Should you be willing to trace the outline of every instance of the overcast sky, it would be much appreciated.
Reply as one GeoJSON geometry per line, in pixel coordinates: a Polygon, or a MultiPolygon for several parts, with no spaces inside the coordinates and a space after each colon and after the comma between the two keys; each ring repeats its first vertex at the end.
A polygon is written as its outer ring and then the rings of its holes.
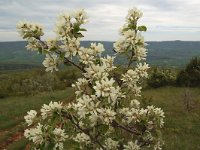
{"type": "Polygon", "coordinates": [[[55,35],[52,31],[54,28],[56,18],[59,13],[64,10],[73,10],[83,8],[87,11],[89,18],[89,23],[85,26],[88,31],[85,35],[85,40],[97,40],[112,41],[116,40],[119,36],[118,35],[119,28],[124,24],[125,17],[129,9],[135,6],[142,10],[145,16],[139,21],[141,25],[145,24],[148,28],[148,30],[145,34],[145,39],[149,41],[178,40],[186,40],[195,41],[200,40],[200,0],[0,0],[0,41],[16,41],[21,40],[16,31],[16,23],[20,20],[28,20],[34,22],[38,22],[44,25],[46,36],[44,37],[54,37],[55,35]]]}

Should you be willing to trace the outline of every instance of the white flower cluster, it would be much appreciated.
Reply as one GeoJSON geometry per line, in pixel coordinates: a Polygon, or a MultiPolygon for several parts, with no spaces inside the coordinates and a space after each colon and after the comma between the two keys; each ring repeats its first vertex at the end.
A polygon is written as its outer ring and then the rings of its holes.
{"type": "Polygon", "coordinates": [[[28,126],[32,125],[37,114],[38,113],[34,110],[29,110],[31,111],[28,111],[26,116],[24,116],[24,118],[26,122],[28,125],[28,126]]]}
{"type": "Polygon", "coordinates": [[[54,70],[57,71],[58,71],[58,67],[57,69],[59,59],[58,58],[56,54],[50,55],[51,54],[47,54],[45,59],[42,64],[46,67],[46,71],[48,72],[49,71],[53,72],[54,70]]]}
{"type": "Polygon", "coordinates": [[[41,115],[43,119],[47,119],[46,118],[53,115],[54,113],[59,114],[63,108],[63,106],[61,102],[50,102],[49,105],[44,104],[41,109],[41,115]]]}
{"type": "Polygon", "coordinates": [[[74,93],[78,96],[81,96],[83,94],[87,94],[88,90],[88,84],[89,84],[87,79],[83,78],[79,78],[74,85],[73,83],[72,85],[73,89],[74,87],[76,92],[74,93]]]}
{"type": "Polygon", "coordinates": [[[79,10],[73,13],[62,13],[58,18],[58,20],[56,26],[56,30],[55,30],[58,37],[61,40],[62,44],[60,47],[62,52],[64,53],[65,57],[70,57],[74,56],[78,53],[80,44],[80,38],[84,36],[79,32],[84,31],[86,30],[82,28],[81,29],[81,25],[86,23],[87,21],[87,15],[85,11],[83,10],[79,10]]]}
{"type": "Polygon", "coordinates": [[[134,144],[131,140],[129,143],[128,141],[128,144],[124,146],[124,150],[140,150],[139,144],[138,146],[135,141],[135,143],[134,144]]]}
{"type": "Polygon", "coordinates": [[[48,138],[53,137],[52,141],[50,141],[55,143],[53,148],[56,150],[63,150],[63,144],[66,140],[68,137],[68,135],[66,135],[64,130],[60,128],[56,128],[51,132],[47,131],[49,130],[48,126],[45,126],[39,123],[38,124],[35,128],[27,129],[25,130],[24,135],[26,138],[30,140],[38,147],[41,145],[45,145],[45,142],[46,144],[48,138]]]}
{"type": "Polygon", "coordinates": [[[115,141],[110,138],[109,138],[105,140],[105,147],[109,150],[117,149],[118,146],[119,148],[119,144],[118,143],[120,142],[116,141],[115,141]]]}
{"type": "MultiPolygon", "coordinates": [[[[60,62],[69,63],[81,70],[83,77],[79,78],[72,86],[75,91],[75,100],[69,104],[65,105],[59,102],[50,102],[49,105],[44,104],[41,109],[41,117],[36,111],[30,110],[25,118],[28,126],[32,125],[37,121],[45,122],[34,127],[25,131],[25,136],[30,140],[34,142],[37,146],[42,144],[49,140],[53,139],[54,149],[64,149],[63,142],[68,138],[79,143],[80,149],[95,149],[102,150],[106,149],[111,150],[115,149],[134,150],[138,150],[143,146],[147,146],[157,142],[156,147],[160,147],[158,140],[160,140],[155,130],[163,127],[164,112],[159,108],[152,106],[148,106],[145,108],[140,107],[139,96],[141,96],[141,84],[143,79],[148,77],[148,72],[149,66],[144,62],[140,62],[146,60],[146,52],[144,39],[139,31],[146,31],[146,26],[137,26],[138,19],[142,17],[142,12],[135,8],[130,10],[127,16],[127,21],[121,32],[122,38],[114,44],[114,48],[117,53],[122,53],[129,57],[128,67],[130,67],[133,61],[137,61],[135,68],[127,68],[122,75],[116,76],[117,68],[114,64],[115,57],[107,56],[102,56],[103,51],[105,51],[104,46],[100,43],[93,43],[88,47],[80,47],[80,38],[83,37],[81,32],[86,30],[80,27],[87,22],[87,14],[82,10],[71,13],[63,13],[59,16],[56,28],[57,38],[41,41],[39,37],[34,36],[27,38],[21,35],[29,41],[28,48],[40,51],[45,52],[46,57],[43,63],[47,71],[51,71],[58,70],[57,66],[60,62]],[[73,61],[78,58],[79,62],[73,61]],[[65,127],[66,130],[61,129],[65,127]],[[66,131],[68,135],[65,134],[66,131]]],[[[25,33],[24,28],[20,27],[19,28],[25,33]]],[[[27,29],[27,33],[32,32],[27,29]]],[[[41,36],[42,34],[37,35],[41,36]]]]}
{"type": "Polygon", "coordinates": [[[91,95],[91,97],[87,95],[83,95],[83,96],[77,99],[77,103],[76,103],[72,105],[73,109],[77,110],[77,114],[78,114],[80,118],[85,118],[86,113],[87,114],[91,114],[95,111],[98,106],[99,103],[96,103],[94,102],[96,98],[95,95],[91,95]]]}
{"type": "Polygon", "coordinates": [[[84,133],[79,133],[72,139],[75,141],[79,143],[86,144],[86,145],[90,143],[91,141],[89,136],[84,133]]]}
{"type": "Polygon", "coordinates": [[[131,23],[132,22],[137,20],[143,16],[143,13],[137,8],[135,7],[133,8],[128,11],[128,15],[126,17],[127,21],[131,23]]]}
{"type": "Polygon", "coordinates": [[[111,122],[112,124],[112,122],[115,118],[116,114],[117,113],[109,108],[102,108],[97,110],[99,114],[98,117],[99,115],[99,117],[104,123],[109,125],[111,122]]]}
{"type": "Polygon", "coordinates": [[[53,131],[54,137],[55,135],[54,139],[56,143],[54,147],[54,148],[59,150],[63,150],[63,142],[65,142],[68,137],[68,135],[66,135],[64,130],[60,128],[55,128],[53,131]]]}
{"type": "Polygon", "coordinates": [[[147,51],[144,46],[146,45],[144,41],[144,37],[139,33],[138,34],[139,29],[142,31],[146,29],[147,28],[143,26],[137,27],[137,23],[138,19],[142,17],[142,12],[136,8],[132,8],[134,9],[130,9],[128,14],[126,18],[127,22],[121,30],[122,38],[121,38],[115,43],[114,44],[114,48],[117,53],[123,53],[128,54],[126,53],[131,53],[132,57],[134,57],[134,59],[143,60],[145,60],[147,51]],[[145,28],[145,29],[140,29],[141,28],[145,28]]]}
{"type": "Polygon", "coordinates": [[[36,23],[24,22],[20,21],[22,22],[20,22],[17,24],[17,28],[21,37],[25,39],[28,38],[33,38],[31,37],[39,38],[39,37],[44,35],[43,30],[43,29],[42,25],[36,23]]]}
{"type": "Polygon", "coordinates": [[[95,93],[97,97],[109,97],[114,101],[115,101],[117,97],[116,97],[120,92],[120,88],[118,87],[114,87],[115,80],[113,78],[109,79],[107,77],[100,80],[101,81],[96,81],[95,84],[97,84],[93,87],[95,91],[95,93]]]}
{"type": "Polygon", "coordinates": [[[139,107],[139,101],[135,100],[131,101],[133,102],[131,106],[130,104],[131,107],[124,108],[120,109],[119,114],[120,112],[123,116],[123,120],[121,120],[125,123],[129,123],[127,124],[133,123],[137,123],[144,122],[147,128],[147,130],[149,130],[153,129],[157,127],[163,127],[164,123],[163,119],[165,116],[164,117],[164,113],[160,108],[156,108],[153,106],[147,106],[147,108],[145,109],[139,107]]]}
{"type": "Polygon", "coordinates": [[[133,92],[134,96],[142,96],[140,95],[142,87],[139,86],[140,82],[140,79],[143,78],[147,78],[148,76],[147,69],[148,71],[149,67],[148,64],[144,63],[145,64],[140,63],[136,66],[135,70],[131,69],[130,69],[124,74],[122,74],[122,80],[125,85],[133,92]]]}
{"type": "Polygon", "coordinates": [[[43,144],[45,141],[44,137],[45,138],[42,130],[44,129],[42,129],[43,127],[44,126],[39,123],[35,128],[27,129],[25,130],[24,135],[25,137],[33,142],[35,143],[33,144],[39,145],[43,144]]]}

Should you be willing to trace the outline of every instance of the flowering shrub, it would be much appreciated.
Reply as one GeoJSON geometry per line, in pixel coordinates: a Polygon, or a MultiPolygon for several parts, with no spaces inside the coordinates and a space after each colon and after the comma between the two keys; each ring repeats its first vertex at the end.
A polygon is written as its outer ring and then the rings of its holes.
{"type": "MultiPolygon", "coordinates": [[[[109,56],[103,57],[101,55],[104,50],[104,46],[100,43],[91,43],[90,47],[80,47],[80,40],[83,36],[83,32],[87,30],[81,27],[86,23],[88,18],[85,10],[79,10],[73,13],[63,13],[59,16],[55,30],[57,35],[56,39],[41,40],[41,36],[44,34],[41,25],[27,22],[20,22],[17,27],[22,38],[28,41],[27,48],[47,55],[42,64],[46,67],[46,71],[58,71],[58,65],[61,63],[73,65],[82,71],[82,78],[80,78],[71,86],[74,88],[76,97],[75,100],[67,104],[60,102],[52,102],[48,105],[44,104],[39,113],[33,110],[29,111],[25,119],[30,128],[25,130],[24,136],[33,142],[33,148],[38,149],[64,149],[64,141],[71,140],[82,149],[113,150],[119,149],[130,150],[138,150],[143,148],[160,149],[163,143],[158,130],[163,127],[164,121],[164,113],[161,109],[154,106],[149,106],[141,109],[139,100],[141,93],[141,81],[148,77],[147,71],[149,67],[145,62],[147,50],[145,48],[145,43],[141,32],[146,31],[146,27],[137,25],[138,20],[143,16],[142,12],[136,8],[129,10],[128,14],[126,18],[126,23],[120,31],[121,37],[114,45],[114,50],[117,52],[115,57],[109,56]],[[115,75],[116,66],[113,63],[116,56],[121,54],[128,57],[127,69],[120,77],[115,75]],[[136,61],[136,66],[131,68],[129,67],[136,61]],[[79,63],[75,63],[74,58],[78,58],[79,63]]],[[[66,148],[71,148],[68,144],[66,148]]]]}

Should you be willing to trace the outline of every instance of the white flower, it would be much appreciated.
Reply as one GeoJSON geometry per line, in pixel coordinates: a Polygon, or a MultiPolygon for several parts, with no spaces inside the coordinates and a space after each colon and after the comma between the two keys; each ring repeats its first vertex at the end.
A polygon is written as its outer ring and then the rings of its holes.
{"type": "Polygon", "coordinates": [[[37,23],[24,22],[20,22],[17,24],[17,28],[18,30],[21,37],[22,35],[22,38],[27,39],[33,37],[38,38],[43,35],[44,35],[43,30],[43,29],[42,25],[41,25],[37,23]]]}
{"type": "Polygon", "coordinates": [[[44,136],[42,131],[43,125],[40,124],[40,123],[35,127],[37,128],[26,129],[24,133],[24,136],[28,139],[32,141],[37,145],[39,145],[43,143],[44,141],[44,136]]]}
{"type": "Polygon", "coordinates": [[[58,67],[57,69],[59,58],[58,59],[57,55],[54,54],[52,55],[47,54],[45,59],[42,64],[46,67],[46,71],[48,72],[49,71],[53,72],[53,70],[54,70],[58,71],[58,67]]]}
{"type": "Polygon", "coordinates": [[[127,143],[129,144],[124,146],[124,150],[139,150],[140,148],[137,144],[132,142],[133,141],[131,141],[127,143]]]}
{"type": "Polygon", "coordinates": [[[118,145],[119,147],[118,143],[120,142],[112,140],[113,139],[109,138],[105,140],[105,145],[108,150],[112,150],[117,149],[118,145]]]}
{"type": "Polygon", "coordinates": [[[101,108],[97,109],[97,110],[99,114],[99,117],[102,121],[103,123],[108,124],[112,122],[115,118],[116,112],[115,112],[109,108],[101,108]]]}
{"type": "Polygon", "coordinates": [[[89,117],[90,122],[91,122],[90,126],[92,127],[92,126],[96,125],[98,118],[99,118],[97,113],[98,112],[94,111],[90,113],[91,115],[89,117]]]}
{"type": "Polygon", "coordinates": [[[91,43],[90,49],[91,49],[93,54],[95,55],[100,54],[104,51],[105,51],[103,44],[99,43],[98,44],[94,43],[91,43]]]}
{"type": "Polygon", "coordinates": [[[138,64],[137,65],[136,71],[137,73],[140,77],[144,77],[147,78],[148,76],[147,70],[150,68],[148,64],[144,63],[145,64],[140,63],[138,64]]]}
{"type": "Polygon", "coordinates": [[[26,47],[28,50],[37,51],[42,48],[43,50],[43,47],[39,41],[37,39],[33,38],[29,38],[28,40],[27,38],[28,43],[26,47]]]}
{"type": "Polygon", "coordinates": [[[63,107],[61,102],[50,102],[49,105],[44,104],[41,109],[41,114],[43,119],[45,119],[49,116],[53,116],[52,115],[55,111],[57,113],[61,112],[61,111],[63,107]]]}
{"type": "Polygon", "coordinates": [[[114,80],[113,78],[109,79],[107,78],[105,78],[103,79],[100,81],[98,81],[94,82],[97,84],[93,87],[95,90],[95,92],[97,96],[98,97],[102,96],[103,97],[107,97],[111,94],[114,89],[113,85],[115,81],[114,80]]]}
{"type": "Polygon", "coordinates": [[[144,47],[138,46],[136,46],[134,50],[135,50],[134,53],[135,51],[135,56],[133,57],[136,57],[139,61],[142,60],[146,60],[147,52],[147,51],[144,47]]]}
{"type": "Polygon", "coordinates": [[[140,102],[138,100],[134,99],[133,101],[132,99],[130,103],[131,107],[135,108],[139,108],[140,106],[140,102]]]}
{"type": "Polygon", "coordinates": [[[155,108],[155,106],[147,106],[148,116],[151,116],[155,118],[153,121],[155,123],[160,127],[163,127],[164,123],[164,120],[163,120],[165,116],[163,110],[160,108],[155,108]]]}
{"type": "Polygon", "coordinates": [[[147,45],[144,40],[144,37],[139,33],[138,33],[135,40],[136,40],[136,44],[140,46],[144,46],[143,47],[147,45]]]}
{"type": "Polygon", "coordinates": [[[37,114],[38,113],[34,110],[29,110],[31,111],[28,111],[26,116],[24,116],[24,118],[26,122],[28,125],[28,126],[32,125],[33,122],[37,114]]]}
{"type": "Polygon", "coordinates": [[[138,96],[142,96],[140,95],[142,87],[140,87],[135,84],[134,84],[131,89],[132,93],[137,97],[138,96]]]}
{"type": "Polygon", "coordinates": [[[131,30],[126,30],[128,31],[124,31],[123,34],[127,43],[129,43],[129,45],[134,44],[135,44],[135,35],[136,37],[135,31],[131,30]]]}
{"type": "Polygon", "coordinates": [[[92,63],[89,67],[85,68],[86,73],[84,73],[84,76],[89,79],[91,80],[98,79],[98,80],[106,77],[109,75],[107,71],[105,70],[107,69],[105,65],[102,66],[98,64],[97,65],[93,64],[92,63]]]}
{"type": "Polygon", "coordinates": [[[139,81],[139,77],[137,72],[135,70],[129,69],[126,73],[122,75],[122,79],[121,79],[125,84],[126,85],[131,88],[133,88],[131,87],[139,81]]]}
{"type": "Polygon", "coordinates": [[[79,133],[76,135],[77,136],[72,139],[77,142],[86,144],[86,145],[90,143],[91,141],[89,136],[84,133],[79,133]]]}
{"type": "Polygon", "coordinates": [[[81,47],[78,53],[80,58],[80,62],[82,62],[84,64],[92,64],[94,60],[95,60],[93,55],[92,54],[92,50],[89,48],[85,48],[81,47]]]}
{"type": "Polygon", "coordinates": [[[88,90],[88,84],[89,84],[87,79],[83,78],[79,78],[74,85],[73,83],[72,85],[73,89],[74,87],[76,91],[75,93],[78,97],[79,96],[82,94],[86,94],[88,90]]]}
{"type": "Polygon", "coordinates": [[[111,71],[116,68],[113,63],[114,63],[114,61],[115,57],[108,56],[105,58],[100,58],[100,59],[104,66],[105,65],[106,66],[106,70],[109,71],[111,71]]]}
{"type": "Polygon", "coordinates": [[[69,57],[76,56],[76,55],[78,52],[80,44],[80,39],[78,38],[68,38],[68,41],[63,43],[65,44],[60,46],[62,52],[65,52],[65,57],[69,57]]]}
{"type": "Polygon", "coordinates": [[[53,149],[54,150],[63,150],[64,148],[63,143],[61,142],[57,142],[59,143],[56,143],[53,149]]]}
{"type": "Polygon", "coordinates": [[[129,44],[125,42],[127,41],[124,39],[120,39],[113,44],[114,50],[118,53],[123,53],[127,51],[129,44]]]}
{"type": "Polygon", "coordinates": [[[128,124],[132,122],[136,123],[136,122],[140,121],[138,120],[139,110],[140,109],[130,108],[132,109],[128,108],[123,108],[119,110],[120,113],[124,115],[123,121],[124,123],[128,123],[128,124]]]}
{"type": "Polygon", "coordinates": [[[87,23],[88,22],[87,18],[88,19],[87,13],[83,10],[85,9],[79,9],[81,10],[76,10],[72,15],[76,20],[78,23],[83,24],[87,23]]]}
{"type": "Polygon", "coordinates": [[[64,129],[59,128],[55,128],[53,131],[54,136],[55,135],[54,139],[57,143],[61,143],[65,141],[66,139],[67,137],[68,139],[68,135],[66,135],[64,129]]]}
{"type": "Polygon", "coordinates": [[[78,114],[80,118],[85,118],[85,115],[90,113],[94,113],[92,112],[95,111],[99,104],[99,102],[95,103],[94,100],[95,100],[95,96],[93,95],[91,95],[91,97],[87,95],[83,95],[83,96],[77,99],[77,103],[72,105],[74,106],[73,107],[76,111],[77,109],[77,114],[78,114]]]}
{"type": "Polygon", "coordinates": [[[71,24],[71,17],[69,13],[67,12],[62,12],[58,17],[56,25],[56,27],[55,31],[58,37],[63,38],[70,33],[72,29],[71,24]]]}
{"type": "Polygon", "coordinates": [[[52,51],[50,50],[57,48],[57,39],[48,39],[47,38],[46,43],[48,47],[48,50],[52,51]]]}
{"type": "Polygon", "coordinates": [[[127,14],[126,18],[128,22],[136,21],[140,18],[141,18],[143,14],[140,10],[135,7],[133,8],[128,11],[128,16],[127,14]]]}
{"type": "Polygon", "coordinates": [[[158,140],[154,146],[154,150],[162,150],[162,145],[165,143],[160,140],[162,139],[158,139],[158,140]]]}

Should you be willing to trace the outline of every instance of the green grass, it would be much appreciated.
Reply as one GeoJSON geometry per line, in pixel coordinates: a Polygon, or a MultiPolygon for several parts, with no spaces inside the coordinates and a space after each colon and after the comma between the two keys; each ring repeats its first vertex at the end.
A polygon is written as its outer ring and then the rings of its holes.
{"type": "Polygon", "coordinates": [[[144,92],[145,96],[149,97],[153,96],[152,104],[156,106],[160,107],[164,110],[166,118],[165,119],[165,127],[163,130],[163,138],[165,142],[165,144],[164,149],[169,150],[196,150],[200,149],[200,94],[200,89],[197,88],[189,89],[191,92],[191,103],[193,103],[191,110],[187,110],[185,105],[184,104],[184,95],[185,89],[183,88],[167,87],[165,88],[153,89],[149,89],[145,91],[144,92]]]}
{"type": "MultiPolygon", "coordinates": [[[[42,104],[46,103],[47,104],[51,101],[65,101],[63,102],[71,101],[71,99],[73,95],[72,89],[70,88],[65,89],[67,90],[53,92],[49,93],[41,93],[37,95],[33,96],[25,96],[9,97],[2,99],[0,99],[0,143],[4,142],[14,135],[16,134],[14,133],[21,131],[22,133],[25,127],[24,124],[24,118],[23,118],[27,111],[33,109],[37,110],[41,108],[42,104]]],[[[19,142],[22,140],[12,143],[17,145],[15,149],[16,150],[20,150],[23,148],[19,148],[25,144],[23,143],[25,142],[19,142]],[[21,143],[21,146],[20,147],[20,143],[21,143]]],[[[11,144],[11,150],[13,146],[11,144]]]]}
{"type": "MultiPolygon", "coordinates": [[[[191,101],[193,105],[189,111],[186,108],[183,101],[185,88],[167,87],[162,88],[154,89],[145,89],[144,92],[145,97],[149,98],[152,97],[152,101],[149,103],[159,107],[160,107],[164,110],[166,118],[165,119],[165,126],[162,132],[164,141],[165,141],[164,150],[196,150],[200,149],[200,88],[193,88],[189,89],[191,92],[191,101]]],[[[4,141],[14,134],[18,131],[22,131],[24,128],[23,123],[23,117],[29,109],[34,109],[38,110],[43,103],[48,103],[52,100],[53,101],[64,101],[66,102],[72,100],[73,94],[71,87],[63,91],[58,91],[51,93],[43,93],[33,96],[23,97],[25,96],[17,97],[10,97],[0,100],[0,131],[7,130],[4,134],[0,134],[0,143],[4,141]]],[[[28,141],[23,138],[23,139],[14,142],[7,147],[7,150],[23,150],[28,141]]]]}

